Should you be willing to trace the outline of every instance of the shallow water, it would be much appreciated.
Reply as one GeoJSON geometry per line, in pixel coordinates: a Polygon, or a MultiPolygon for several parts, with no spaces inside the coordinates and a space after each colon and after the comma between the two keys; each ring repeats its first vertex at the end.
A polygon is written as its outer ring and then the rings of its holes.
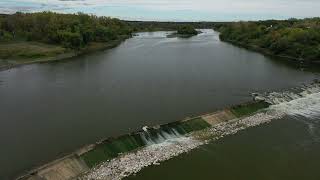
{"type": "Polygon", "coordinates": [[[191,152],[162,163],[158,166],[152,166],[143,170],[135,176],[131,176],[129,179],[191,179],[213,179],[228,180],[232,179],[245,180],[250,179],[271,180],[281,180],[285,179],[298,180],[305,179],[312,180],[316,180],[320,179],[320,173],[318,170],[320,159],[320,143],[319,139],[320,135],[320,117],[314,118],[313,121],[316,128],[316,132],[311,132],[308,123],[312,120],[301,117],[299,119],[287,117],[280,120],[276,120],[269,124],[263,125],[258,127],[250,128],[235,135],[230,136],[203,146],[191,152]]]}
{"type": "MultiPolygon", "coordinates": [[[[264,180],[272,179],[276,180],[287,179],[299,180],[300,179],[307,179],[316,180],[320,179],[320,174],[318,170],[320,159],[319,151],[320,147],[320,89],[319,84],[315,84],[306,88],[302,92],[294,93],[289,91],[285,92],[273,92],[265,97],[267,101],[275,103],[263,111],[265,114],[261,112],[255,115],[245,118],[248,122],[260,124],[265,116],[267,114],[271,117],[276,117],[270,123],[240,131],[236,134],[215,141],[181,157],[176,158],[163,163],[158,167],[150,167],[141,171],[135,176],[131,177],[127,179],[194,179],[198,176],[202,179],[210,179],[214,178],[223,179],[266,179],[264,180]]],[[[221,127],[227,127],[225,124],[221,127]]],[[[238,122],[244,121],[240,119],[238,122]]]]}
{"type": "Polygon", "coordinates": [[[167,32],[141,33],[126,41],[117,48],[76,58],[72,61],[29,65],[0,72],[0,142],[2,146],[0,150],[0,179],[7,179],[33,166],[39,165],[67,152],[71,152],[79,147],[105,137],[117,135],[138,129],[146,125],[150,126],[178,120],[185,117],[213,111],[226,106],[250,100],[250,92],[261,91],[273,91],[297,86],[303,83],[307,83],[318,77],[318,74],[307,70],[303,71],[255,53],[219,41],[217,33],[210,30],[205,30],[202,34],[188,39],[166,38],[167,32]]]}

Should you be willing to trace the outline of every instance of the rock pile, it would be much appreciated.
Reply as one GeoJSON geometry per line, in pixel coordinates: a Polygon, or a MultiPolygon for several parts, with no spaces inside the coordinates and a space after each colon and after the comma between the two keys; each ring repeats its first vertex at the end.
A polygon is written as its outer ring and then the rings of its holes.
{"type": "Polygon", "coordinates": [[[251,127],[270,122],[273,119],[277,119],[281,118],[285,114],[265,113],[259,113],[252,116],[244,118],[218,124],[210,128],[190,134],[189,137],[181,137],[167,140],[164,142],[158,144],[154,144],[143,148],[135,152],[128,153],[123,155],[108,162],[103,163],[86,174],[78,179],[83,180],[89,180],[96,179],[94,180],[111,179],[121,179],[130,175],[134,174],[138,172],[145,167],[152,165],[157,165],[161,162],[189,151],[212,140],[216,140],[225,136],[234,134],[248,127],[251,127]]]}
{"type": "Polygon", "coordinates": [[[202,139],[206,141],[207,142],[212,140],[216,140],[228,135],[236,134],[237,132],[247,128],[257,126],[262,124],[271,122],[271,120],[275,119],[279,119],[283,117],[285,114],[272,112],[268,112],[263,113],[258,113],[254,115],[240,119],[233,120],[228,122],[223,122],[216,125],[211,128],[204,130],[200,132],[196,133],[195,137],[198,139],[202,139]]]}
{"type": "Polygon", "coordinates": [[[129,153],[121,156],[121,157],[113,159],[111,161],[103,163],[99,167],[95,168],[90,172],[82,177],[78,178],[82,180],[87,179],[93,179],[97,180],[108,179],[121,179],[135,173],[139,172],[143,168],[152,165],[159,165],[159,162],[165,161],[173,157],[189,151],[203,144],[203,142],[194,139],[190,137],[180,137],[182,138],[171,139],[159,144],[154,144],[141,149],[133,153],[129,153]]]}

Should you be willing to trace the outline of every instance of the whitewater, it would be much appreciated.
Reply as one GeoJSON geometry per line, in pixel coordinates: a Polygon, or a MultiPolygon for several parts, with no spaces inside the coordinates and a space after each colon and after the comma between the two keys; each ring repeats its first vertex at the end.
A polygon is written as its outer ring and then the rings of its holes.
{"type": "Polygon", "coordinates": [[[311,132],[314,124],[319,122],[320,112],[320,83],[314,83],[312,84],[303,86],[280,92],[273,92],[261,94],[257,94],[256,98],[262,99],[272,105],[265,109],[261,110],[255,114],[250,116],[225,122],[220,123],[209,128],[186,135],[179,135],[177,131],[171,135],[167,134],[158,141],[147,142],[147,146],[130,153],[123,154],[120,156],[109,161],[105,162],[94,168],[89,172],[78,178],[82,180],[87,179],[123,179],[123,178],[137,173],[142,169],[151,165],[158,165],[162,162],[192,150],[211,141],[217,140],[229,135],[233,135],[242,130],[252,127],[272,122],[274,120],[280,120],[287,116],[298,118],[303,117],[311,120],[304,122],[308,125],[311,132]]]}

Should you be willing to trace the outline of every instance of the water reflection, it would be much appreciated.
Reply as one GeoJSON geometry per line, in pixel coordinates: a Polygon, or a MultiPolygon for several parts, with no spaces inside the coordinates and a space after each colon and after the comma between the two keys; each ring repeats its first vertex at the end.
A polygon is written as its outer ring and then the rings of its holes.
{"type": "Polygon", "coordinates": [[[218,33],[208,30],[206,32],[188,39],[174,38],[166,38],[167,32],[142,33],[126,41],[114,49],[78,57],[68,61],[24,66],[0,72],[0,138],[0,144],[4,145],[0,150],[0,160],[2,164],[0,168],[0,179],[6,179],[19,172],[52,159],[64,152],[69,152],[85,144],[94,142],[101,138],[125,133],[146,126],[165,123],[180,119],[185,117],[212,111],[229,105],[251,100],[250,92],[273,90],[297,86],[304,82],[309,82],[320,76],[308,71],[301,71],[258,54],[218,41],[218,33]]]}

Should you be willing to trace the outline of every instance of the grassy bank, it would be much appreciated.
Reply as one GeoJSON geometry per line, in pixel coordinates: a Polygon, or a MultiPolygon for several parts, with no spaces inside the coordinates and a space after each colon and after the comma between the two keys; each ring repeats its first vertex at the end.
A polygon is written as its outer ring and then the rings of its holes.
{"type": "Polygon", "coordinates": [[[267,48],[263,48],[256,45],[254,45],[243,43],[240,42],[227,39],[222,40],[225,42],[227,42],[236,46],[260,53],[270,57],[278,58],[282,60],[285,60],[289,62],[299,63],[320,64],[320,60],[309,61],[305,61],[304,59],[292,56],[291,56],[284,54],[276,54],[268,49],[267,48]]]}
{"type": "Polygon", "coordinates": [[[39,42],[35,42],[23,41],[6,43],[0,43],[0,70],[7,69],[22,65],[36,63],[48,62],[64,60],[69,58],[74,57],[85,54],[94,52],[108,49],[113,48],[120,44],[124,40],[130,36],[127,36],[120,39],[107,42],[92,42],[83,48],[77,50],[73,49],[66,48],[62,46],[57,45],[53,45],[39,42]]]}
{"type": "Polygon", "coordinates": [[[119,44],[124,39],[131,37],[133,30],[127,23],[118,19],[106,17],[98,17],[93,15],[89,15],[81,13],[73,14],[63,14],[51,12],[23,13],[18,12],[18,13],[0,16],[0,68],[8,68],[23,64],[60,60],[76,56],[82,54],[94,51],[113,47],[119,44]]]}

